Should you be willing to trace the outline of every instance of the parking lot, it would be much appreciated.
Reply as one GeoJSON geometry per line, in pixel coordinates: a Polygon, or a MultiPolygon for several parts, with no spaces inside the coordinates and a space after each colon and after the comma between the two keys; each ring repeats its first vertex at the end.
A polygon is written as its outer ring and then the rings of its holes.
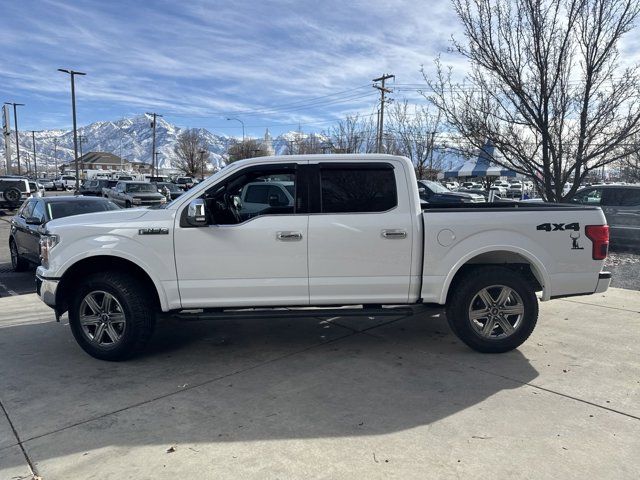
{"type": "Polygon", "coordinates": [[[483,355],[470,351],[450,333],[442,311],[435,309],[407,317],[206,321],[161,323],[146,354],[126,363],[105,363],[87,356],[74,342],[65,319],[56,324],[52,313],[33,293],[33,272],[8,274],[8,224],[4,216],[0,223],[0,327],[0,480],[40,477],[45,480],[75,478],[487,478],[638,478],[640,471],[640,359],[640,292],[615,288],[604,294],[542,303],[539,324],[531,338],[518,350],[504,355],[483,355]]]}

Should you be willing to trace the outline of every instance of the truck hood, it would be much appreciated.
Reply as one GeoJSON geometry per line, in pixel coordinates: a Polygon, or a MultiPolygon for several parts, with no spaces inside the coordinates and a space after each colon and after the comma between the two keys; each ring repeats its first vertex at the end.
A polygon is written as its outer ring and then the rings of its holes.
{"type": "Polygon", "coordinates": [[[102,212],[89,213],[80,215],[76,215],[52,220],[46,224],[48,231],[54,230],[59,227],[76,226],[92,226],[114,224],[118,224],[138,219],[150,212],[146,209],[140,208],[134,208],[132,209],[126,209],[102,212]]]}

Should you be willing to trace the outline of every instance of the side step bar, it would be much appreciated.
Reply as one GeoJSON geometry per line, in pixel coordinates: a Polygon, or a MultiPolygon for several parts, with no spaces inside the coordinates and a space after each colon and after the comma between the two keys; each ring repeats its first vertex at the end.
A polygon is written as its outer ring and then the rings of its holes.
{"type": "Polygon", "coordinates": [[[354,308],[311,308],[307,307],[297,308],[265,309],[210,309],[187,311],[166,315],[171,318],[182,320],[217,320],[240,319],[264,319],[289,317],[320,318],[366,316],[378,317],[383,316],[407,316],[412,315],[416,312],[416,308],[421,309],[420,304],[413,308],[408,306],[394,307],[354,308]]]}

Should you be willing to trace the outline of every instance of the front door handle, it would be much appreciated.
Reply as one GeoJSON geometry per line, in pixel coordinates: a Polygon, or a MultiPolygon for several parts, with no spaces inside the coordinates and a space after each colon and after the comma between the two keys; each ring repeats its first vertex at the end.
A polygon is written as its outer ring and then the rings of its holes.
{"type": "Polygon", "coordinates": [[[303,236],[301,232],[289,231],[280,231],[276,233],[276,239],[280,241],[298,241],[302,240],[303,236]]]}
{"type": "Polygon", "coordinates": [[[404,239],[408,236],[406,230],[400,229],[388,229],[386,230],[382,230],[381,234],[383,238],[390,239],[404,239]]]}

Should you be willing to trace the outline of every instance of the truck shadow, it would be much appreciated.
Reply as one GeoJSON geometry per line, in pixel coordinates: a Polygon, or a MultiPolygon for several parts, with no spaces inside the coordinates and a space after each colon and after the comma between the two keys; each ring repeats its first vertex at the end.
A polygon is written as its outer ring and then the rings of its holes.
{"type": "MultiPolygon", "coordinates": [[[[159,327],[147,353],[129,362],[109,363],[91,359],[76,346],[67,325],[50,322],[0,328],[0,397],[17,431],[36,462],[65,456],[110,455],[108,447],[131,447],[151,444],[162,450],[173,444],[206,444],[245,441],[379,435],[430,424],[477,405],[504,390],[515,389],[537,377],[538,373],[518,350],[498,357],[473,353],[452,336],[440,311],[435,310],[389,322],[389,318],[245,320],[206,322],[164,322],[159,327]]],[[[0,440],[0,453],[16,442],[13,438],[0,440]]],[[[99,466],[100,458],[91,458],[99,466]]]]}

